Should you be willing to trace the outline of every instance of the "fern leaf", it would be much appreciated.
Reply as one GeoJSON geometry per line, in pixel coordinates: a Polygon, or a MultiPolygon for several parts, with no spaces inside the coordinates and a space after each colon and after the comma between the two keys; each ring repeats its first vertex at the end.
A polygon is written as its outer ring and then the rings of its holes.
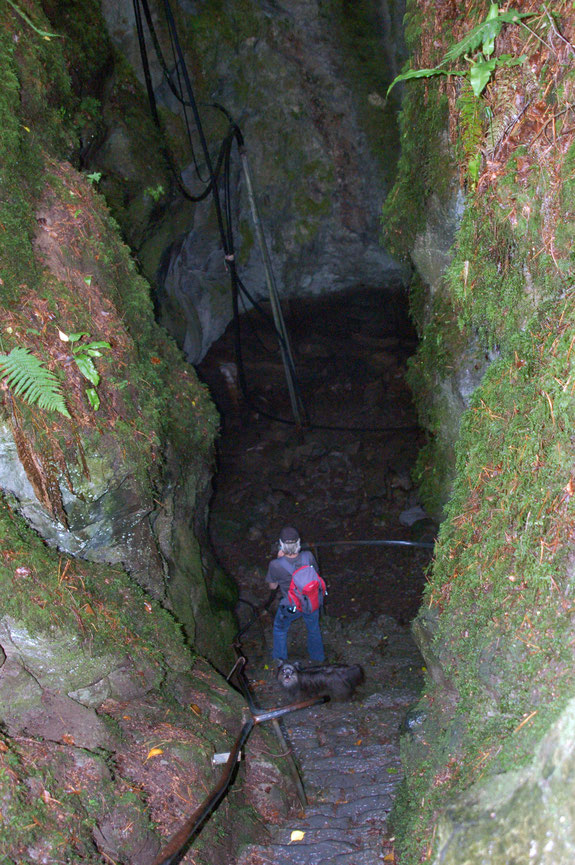
{"type": "Polygon", "coordinates": [[[494,51],[494,41],[501,31],[504,23],[519,23],[522,18],[528,17],[535,13],[520,13],[514,10],[504,13],[500,13],[497,4],[492,4],[486,18],[466,34],[464,38],[450,48],[445,54],[443,63],[450,62],[475,51],[481,46],[487,57],[494,51]]]}
{"type": "Polygon", "coordinates": [[[16,395],[20,396],[30,404],[37,404],[40,408],[50,411],[56,411],[69,418],[69,413],[57,379],[54,374],[44,367],[41,361],[27,349],[22,347],[16,347],[7,355],[0,355],[0,379],[4,379],[16,395]]]}
{"type": "Polygon", "coordinates": [[[434,68],[416,69],[411,69],[396,76],[389,86],[386,95],[387,96],[391,90],[398,82],[410,80],[418,78],[427,78],[438,75],[466,75],[468,71],[450,70],[443,68],[443,64],[434,68]]]}
{"type": "Polygon", "coordinates": [[[77,354],[74,358],[79,369],[83,376],[96,386],[99,385],[100,377],[92,360],[88,355],[82,354],[77,354]]]}

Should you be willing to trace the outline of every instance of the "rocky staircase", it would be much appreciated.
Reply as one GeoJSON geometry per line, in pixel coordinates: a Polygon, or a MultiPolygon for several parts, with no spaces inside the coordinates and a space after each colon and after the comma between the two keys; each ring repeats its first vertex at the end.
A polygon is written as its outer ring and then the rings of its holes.
{"type": "MultiPolygon", "coordinates": [[[[399,734],[409,708],[417,699],[422,679],[422,660],[407,628],[385,615],[375,617],[365,614],[352,624],[326,617],[322,626],[327,657],[331,663],[362,663],[366,678],[350,702],[319,704],[286,716],[282,723],[284,735],[299,766],[308,804],[282,825],[269,828],[269,840],[266,844],[250,845],[242,853],[236,865],[375,865],[380,862],[394,863],[393,839],[388,834],[387,821],[397,787],[402,776],[399,754],[399,734]]],[[[264,707],[287,702],[260,646],[245,646],[249,658],[248,673],[257,703],[264,707]]],[[[290,636],[294,643],[289,660],[305,659],[305,632],[303,627],[290,636]]]]}

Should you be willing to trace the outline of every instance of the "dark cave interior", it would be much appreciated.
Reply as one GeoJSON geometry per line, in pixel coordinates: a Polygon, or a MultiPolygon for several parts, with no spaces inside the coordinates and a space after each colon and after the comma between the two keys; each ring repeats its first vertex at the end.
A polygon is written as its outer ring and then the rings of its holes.
{"type": "Polygon", "coordinates": [[[241,316],[238,324],[247,398],[239,385],[236,324],[232,323],[198,368],[199,376],[208,384],[222,419],[218,448],[218,468],[210,511],[210,537],[220,564],[237,582],[241,595],[259,605],[266,599],[265,567],[277,548],[277,538],[282,524],[296,524],[305,544],[313,548],[329,588],[329,614],[342,618],[365,612],[391,615],[404,625],[413,619],[420,604],[430,550],[413,546],[389,547],[381,541],[432,542],[437,528],[418,501],[410,474],[424,438],[417,422],[405,376],[408,359],[416,347],[416,335],[408,315],[405,288],[397,285],[378,288],[360,286],[332,296],[293,298],[282,304],[303,403],[310,418],[307,426],[294,423],[278,342],[267,303],[241,316]]]}

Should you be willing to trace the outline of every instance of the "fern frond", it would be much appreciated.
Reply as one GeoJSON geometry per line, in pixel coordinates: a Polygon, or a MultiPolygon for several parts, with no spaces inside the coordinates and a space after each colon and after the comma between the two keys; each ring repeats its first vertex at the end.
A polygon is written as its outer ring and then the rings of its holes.
{"type": "Polygon", "coordinates": [[[54,374],[44,367],[41,361],[26,348],[16,347],[7,355],[0,355],[0,379],[4,379],[16,395],[20,396],[30,404],[37,404],[40,408],[50,411],[56,411],[69,418],[69,413],[57,379],[54,374]]]}

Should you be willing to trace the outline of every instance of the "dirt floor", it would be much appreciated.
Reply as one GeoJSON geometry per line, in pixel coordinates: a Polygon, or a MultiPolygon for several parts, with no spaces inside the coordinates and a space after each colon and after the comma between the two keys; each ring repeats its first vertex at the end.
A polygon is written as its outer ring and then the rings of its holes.
{"type": "Polygon", "coordinates": [[[197,370],[210,388],[223,419],[218,454],[219,464],[211,510],[211,539],[220,563],[237,581],[242,596],[259,605],[269,597],[264,580],[268,560],[275,555],[280,528],[287,523],[298,527],[304,544],[313,548],[329,590],[328,612],[342,619],[364,612],[389,615],[406,625],[418,611],[430,550],[381,544],[388,540],[432,541],[437,527],[422,513],[409,475],[423,441],[405,380],[406,363],[417,342],[406,313],[404,293],[399,289],[358,289],[328,298],[291,301],[283,306],[301,397],[309,422],[296,425],[279,348],[268,306],[263,304],[267,319],[254,310],[240,318],[240,339],[248,401],[243,397],[235,349],[236,335],[233,323],[197,370]]]}

